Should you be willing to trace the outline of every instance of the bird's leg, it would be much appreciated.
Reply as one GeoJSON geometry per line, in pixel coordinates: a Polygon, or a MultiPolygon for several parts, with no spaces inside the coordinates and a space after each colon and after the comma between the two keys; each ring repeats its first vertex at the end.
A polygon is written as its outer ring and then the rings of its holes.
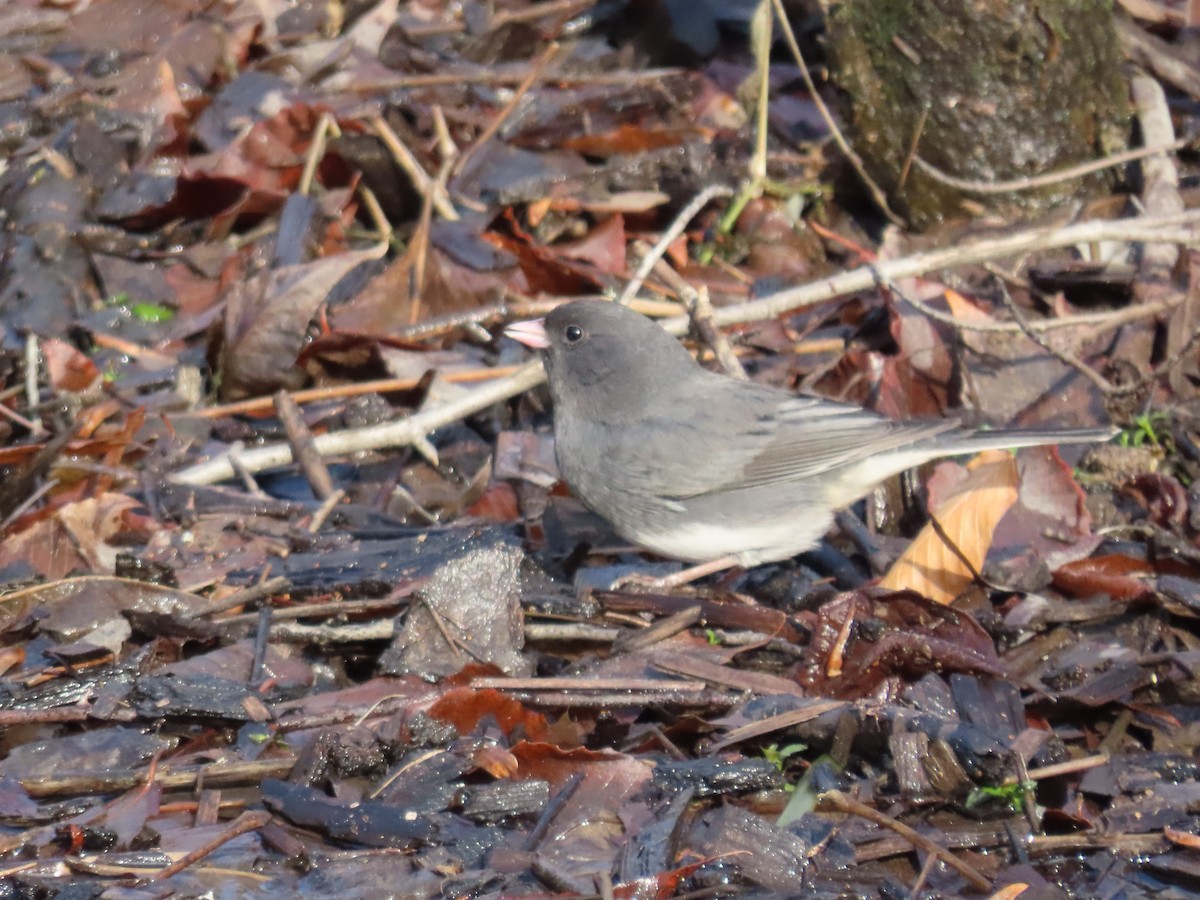
{"type": "Polygon", "coordinates": [[[688,584],[706,576],[739,565],[737,556],[727,555],[717,559],[687,567],[671,575],[658,577],[636,574],[625,575],[613,581],[611,589],[618,590],[623,588],[634,587],[653,590],[666,590],[688,584]]]}

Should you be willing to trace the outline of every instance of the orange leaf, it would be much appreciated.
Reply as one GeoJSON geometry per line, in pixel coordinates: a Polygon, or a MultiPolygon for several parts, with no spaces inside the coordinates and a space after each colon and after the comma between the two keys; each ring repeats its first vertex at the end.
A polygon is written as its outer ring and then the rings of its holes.
{"type": "Polygon", "coordinates": [[[472,754],[473,760],[478,768],[498,779],[510,777],[519,769],[519,763],[515,756],[507,749],[492,745],[486,745],[479,748],[472,754]]]}
{"type": "Polygon", "coordinates": [[[1030,885],[1023,883],[1014,883],[1004,887],[990,896],[987,900],[1013,900],[1027,890],[1030,885]]]}
{"type": "Polygon", "coordinates": [[[74,393],[79,393],[89,390],[97,385],[101,377],[99,370],[89,358],[64,341],[48,337],[42,343],[42,353],[50,383],[59,391],[74,393]]]}
{"type": "Polygon", "coordinates": [[[992,451],[979,455],[969,466],[970,474],[943,502],[933,514],[946,538],[941,535],[932,522],[926,525],[881,581],[881,586],[895,591],[911,589],[939,603],[948,604],[970,585],[974,572],[980,571],[991,543],[994,531],[1000,520],[1017,499],[1018,474],[1014,456],[1004,451],[992,451]]]}

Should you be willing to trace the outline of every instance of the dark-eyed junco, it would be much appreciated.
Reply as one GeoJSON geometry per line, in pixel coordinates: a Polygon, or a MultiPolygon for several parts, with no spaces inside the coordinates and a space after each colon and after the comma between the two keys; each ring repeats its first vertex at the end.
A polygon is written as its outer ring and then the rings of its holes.
{"type": "Polygon", "coordinates": [[[856,501],[888,477],[938,457],[995,449],[1102,440],[1112,436],[1109,429],[993,431],[966,431],[954,420],[898,422],[862,408],[749,383],[707,371],[674,338],[651,320],[616,303],[589,300],[563,304],[542,320],[511,324],[504,334],[544,353],[553,403],[556,456],[562,476],[578,498],[608,521],[622,537],[661,555],[696,563],[728,557],[745,566],[788,558],[815,545],[831,524],[834,512],[856,501]]]}

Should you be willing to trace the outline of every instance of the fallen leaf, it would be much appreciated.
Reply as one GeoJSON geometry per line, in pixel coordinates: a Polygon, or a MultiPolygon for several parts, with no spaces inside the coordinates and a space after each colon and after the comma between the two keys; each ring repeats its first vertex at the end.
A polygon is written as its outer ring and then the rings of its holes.
{"type": "Polygon", "coordinates": [[[96,387],[102,378],[101,373],[90,359],[66,342],[55,338],[48,338],[43,341],[41,349],[50,383],[58,392],[75,393],[83,393],[96,387]]]}
{"type": "Polygon", "coordinates": [[[221,397],[227,401],[267,393],[286,383],[301,350],[310,321],[339,280],[360,264],[383,256],[388,248],[384,243],[365,250],[342,253],[308,263],[282,267],[238,284],[229,295],[225,326],[225,346],[222,356],[221,397]]]}
{"type": "Polygon", "coordinates": [[[1017,499],[1018,476],[1015,458],[1007,451],[991,451],[980,455],[968,465],[971,474],[931,513],[937,524],[928,523],[906,551],[882,579],[881,586],[891,590],[912,590],[940,603],[948,604],[970,584],[975,574],[981,570],[997,524],[1017,499]]]}

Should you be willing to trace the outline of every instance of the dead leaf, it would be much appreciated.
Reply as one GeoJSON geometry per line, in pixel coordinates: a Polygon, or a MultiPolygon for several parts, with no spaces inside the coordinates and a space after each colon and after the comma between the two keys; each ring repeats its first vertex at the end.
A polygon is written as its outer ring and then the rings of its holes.
{"type": "Polygon", "coordinates": [[[222,361],[221,397],[227,401],[271,392],[286,382],[301,350],[310,321],[337,282],[360,264],[382,257],[388,248],[384,243],[365,250],[344,253],[303,264],[279,268],[235,286],[229,297],[225,325],[225,344],[222,361]]]}
{"type": "Polygon", "coordinates": [[[102,378],[101,373],[90,359],[66,342],[55,338],[48,338],[43,341],[41,349],[50,383],[58,392],[75,393],[84,393],[96,387],[102,378]]]}
{"type": "Polygon", "coordinates": [[[1022,894],[1028,889],[1029,885],[1024,883],[1015,883],[1006,886],[1000,890],[991,895],[987,900],[1012,900],[1022,894]]]}
{"type": "Polygon", "coordinates": [[[1125,602],[1142,598],[1153,591],[1153,567],[1147,562],[1122,554],[1110,554],[1079,560],[1062,565],[1053,572],[1053,586],[1069,596],[1080,597],[1106,597],[1119,602],[1125,602]]]}
{"type": "Polygon", "coordinates": [[[881,581],[881,586],[893,590],[912,590],[940,603],[949,603],[965,589],[982,567],[997,524],[1017,499],[1018,476],[1015,458],[1005,451],[992,451],[980,455],[969,464],[970,474],[951,495],[932,513],[945,537],[932,522],[926,526],[881,581]]]}
{"type": "Polygon", "coordinates": [[[110,541],[134,532],[138,538],[146,539],[142,524],[132,512],[141,505],[137,501],[122,494],[108,493],[63,506],[51,516],[18,533],[6,537],[0,548],[0,567],[19,561],[28,563],[40,574],[49,579],[61,578],[73,572],[104,573],[112,571],[119,548],[110,541]]]}

